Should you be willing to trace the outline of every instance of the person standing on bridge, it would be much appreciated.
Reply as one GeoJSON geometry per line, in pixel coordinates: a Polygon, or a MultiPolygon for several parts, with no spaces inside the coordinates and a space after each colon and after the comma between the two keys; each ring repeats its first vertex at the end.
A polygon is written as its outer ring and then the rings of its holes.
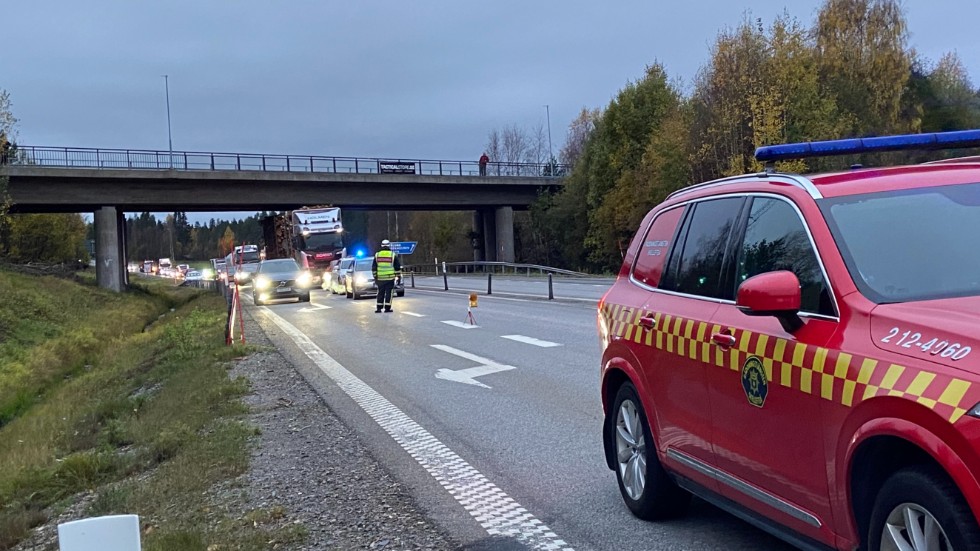
{"type": "Polygon", "coordinates": [[[381,243],[381,250],[376,253],[372,265],[372,271],[378,289],[376,309],[375,313],[386,312],[392,312],[392,296],[396,278],[401,277],[401,267],[399,258],[391,249],[390,240],[384,239],[381,243]]]}
{"type": "Polygon", "coordinates": [[[489,162],[489,158],[485,151],[479,159],[479,168],[480,176],[487,176],[487,166],[489,162]]]}

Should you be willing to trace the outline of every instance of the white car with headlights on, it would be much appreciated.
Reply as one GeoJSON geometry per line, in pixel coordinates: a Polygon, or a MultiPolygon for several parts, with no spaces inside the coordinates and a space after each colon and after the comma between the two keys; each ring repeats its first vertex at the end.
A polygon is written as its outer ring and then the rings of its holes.
{"type": "Polygon", "coordinates": [[[298,298],[300,302],[310,302],[310,290],[313,285],[313,278],[311,273],[301,268],[293,258],[265,260],[259,263],[258,268],[252,277],[252,295],[255,305],[261,305],[270,301],[291,298],[298,298]]]}

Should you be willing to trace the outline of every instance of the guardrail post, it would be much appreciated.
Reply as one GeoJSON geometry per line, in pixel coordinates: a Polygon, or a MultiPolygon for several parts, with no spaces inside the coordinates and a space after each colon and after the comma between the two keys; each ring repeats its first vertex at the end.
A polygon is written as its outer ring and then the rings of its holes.
{"type": "Polygon", "coordinates": [[[314,161],[312,155],[310,158],[310,172],[313,173],[314,171],[314,161]]]}
{"type": "Polygon", "coordinates": [[[289,172],[291,171],[290,160],[290,156],[287,155],[286,157],[287,165],[287,172],[289,172]]]}
{"type": "Polygon", "coordinates": [[[215,170],[214,159],[214,155],[212,152],[210,155],[210,170],[214,171],[215,170]]]}
{"type": "Polygon", "coordinates": [[[553,286],[552,275],[550,272],[548,275],[548,297],[549,301],[554,299],[553,286]]]}
{"type": "Polygon", "coordinates": [[[337,173],[336,157],[332,159],[333,167],[333,173],[337,173]]]}
{"type": "Polygon", "coordinates": [[[263,155],[261,156],[262,160],[262,171],[265,172],[266,170],[266,160],[265,155],[263,155]]]}
{"type": "Polygon", "coordinates": [[[187,154],[185,151],[183,154],[184,167],[184,171],[188,169],[188,165],[187,154]]]}
{"type": "Polygon", "coordinates": [[[487,274],[488,278],[487,283],[487,295],[491,295],[492,293],[492,272],[488,272],[487,274]]]}
{"type": "Polygon", "coordinates": [[[448,277],[446,272],[444,270],[443,272],[444,286],[444,290],[447,291],[449,290],[448,285],[448,277]]]}
{"type": "Polygon", "coordinates": [[[240,155],[236,154],[236,169],[237,171],[241,171],[240,155]]]}
{"type": "Polygon", "coordinates": [[[355,164],[355,173],[359,173],[359,164],[358,159],[354,158],[355,164]]]}
{"type": "Polygon", "coordinates": [[[415,289],[415,273],[413,269],[410,273],[411,273],[411,288],[415,289]]]}

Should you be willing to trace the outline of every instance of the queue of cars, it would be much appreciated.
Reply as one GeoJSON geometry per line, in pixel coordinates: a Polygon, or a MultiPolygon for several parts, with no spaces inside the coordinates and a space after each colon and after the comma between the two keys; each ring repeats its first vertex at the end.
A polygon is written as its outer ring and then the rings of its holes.
{"type": "MultiPolygon", "coordinates": [[[[229,278],[242,287],[250,285],[253,299],[256,305],[266,304],[270,301],[289,298],[297,298],[302,302],[309,302],[314,279],[309,271],[301,268],[294,259],[270,259],[255,263],[243,264],[238,271],[233,267],[228,269],[229,278]]],[[[373,257],[343,257],[322,283],[322,288],[334,294],[343,294],[348,298],[357,300],[367,296],[377,296],[378,288],[372,273],[373,257]]],[[[405,296],[404,280],[400,277],[396,279],[394,294],[399,297],[405,296]]]]}
{"type": "Polygon", "coordinates": [[[677,191],[647,214],[629,246],[616,282],[598,304],[605,456],[629,511],[644,520],[677,517],[694,494],[804,549],[939,550],[980,549],[980,351],[980,257],[974,244],[980,232],[980,156],[910,166],[862,168],[805,176],[774,171],[774,161],[810,156],[863,155],[878,151],[980,147],[980,130],[773,146],[757,149],[756,157],[768,165],[764,172],[702,183],[677,191]]]}

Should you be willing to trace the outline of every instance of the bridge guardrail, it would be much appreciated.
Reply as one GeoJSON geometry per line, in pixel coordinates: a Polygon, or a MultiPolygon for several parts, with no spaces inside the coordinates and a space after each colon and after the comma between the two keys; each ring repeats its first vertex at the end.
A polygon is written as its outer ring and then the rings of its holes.
{"type": "MultiPolygon", "coordinates": [[[[19,145],[8,161],[11,165],[19,165],[66,168],[85,168],[143,170],[187,170],[287,172],[375,174],[380,173],[461,176],[479,176],[480,169],[478,161],[467,161],[286,155],[282,154],[260,154],[85,148],[34,146],[19,145]]],[[[487,166],[487,176],[507,176],[548,178],[565,176],[570,168],[566,165],[555,163],[524,163],[490,162],[487,166]]]]}

